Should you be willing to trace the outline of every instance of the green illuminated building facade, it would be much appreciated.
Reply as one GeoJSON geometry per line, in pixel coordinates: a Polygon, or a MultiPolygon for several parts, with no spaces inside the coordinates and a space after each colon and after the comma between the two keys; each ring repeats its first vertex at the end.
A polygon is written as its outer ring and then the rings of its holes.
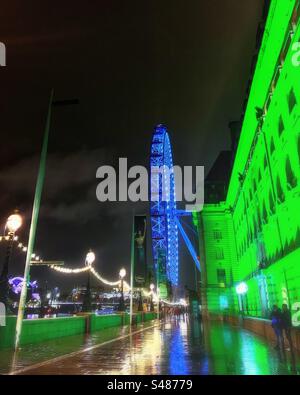
{"type": "Polygon", "coordinates": [[[202,309],[211,314],[236,314],[242,311],[246,315],[258,317],[267,317],[273,304],[288,303],[293,312],[294,325],[300,325],[300,314],[294,312],[300,309],[300,61],[300,0],[272,0],[270,5],[246,106],[227,190],[222,200],[213,203],[205,202],[204,209],[199,215],[200,257],[203,269],[202,276],[202,309]],[[238,296],[235,287],[242,282],[246,282],[248,290],[245,294],[238,296]]]}

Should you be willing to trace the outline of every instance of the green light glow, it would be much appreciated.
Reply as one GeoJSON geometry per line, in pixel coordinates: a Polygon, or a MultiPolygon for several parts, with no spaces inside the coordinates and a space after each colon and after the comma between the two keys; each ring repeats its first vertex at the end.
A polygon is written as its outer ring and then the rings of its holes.
{"type": "Polygon", "coordinates": [[[218,204],[206,204],[199,218],[198,225],[200,237],[200,259],[205,265],[205,296],[203,300],[204,308],[213,313],[237,313],[240,309],[234,286],[243,281],[248,285],[248,292],[243,297],[243,310],[246,315],[261,317],[268,316],[271,306],[287,302],[291,308],[300,302],[300,221],[299,209],[300,197],[300,66],[296,66],[292,60],[295,55],[295,44],[300,42],[300,0],[286,0],[284,1],[272,1],[248,101],[229,185],[226,201],[218,204]],[[222,302],[221,296],[226,296],[229,302],[228,308],[222,302]],[[225,272],[225,283],[220,281],[220,274],[225,272]]]}

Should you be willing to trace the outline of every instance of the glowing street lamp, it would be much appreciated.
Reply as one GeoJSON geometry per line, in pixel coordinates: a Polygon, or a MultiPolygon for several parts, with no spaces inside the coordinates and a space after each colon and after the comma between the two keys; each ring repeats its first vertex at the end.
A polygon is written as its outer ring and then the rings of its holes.
{"type": "Polygon", "coordinates": [[[236,292],[238,296],[239,306],[240,311],[243,315],[244,312],[244,308],[243,297],[248,291],[248,285],[244,282],[240,282],[242,283],[237,284],[236,288],[236,292]]]}
{"type": "Polygon", "coordinates": [[[247,293],[248,291],[248,287],[246,283],[244,282],[239,283],[236,287],[236,293],[239,295],[243,295],[247,293]]]}
{"type": "Polygon", "coordinates": [[[10,233],[14,234],[22,225],[22,218],[19,214],[15,213],[15,214],[10,215],[8,219],[6,225],[7,230],[8,228],[8,232],[10,235],[10,233]]]}
{"type": "Polygon", "coordinates": [[[92,266],[92,265],[95,260],[95,256],[94,252],[90,250],[87,254],[86,257],[86,261],[85,261],[87,266],[92,266]]]}
{"type": "Polygon", "coordinates": [[[124,278],[126,275],[126,270],[123,268],[122,268],[119,273],[120,280],[121,286],[121,296],[119,306],[119,311],[123,312],[124,311],[125,311],[124,294],[124,278]]]}
{"type": "Polygon", "coordinates": [[[0,300],[6,307],[7,312],[8,310],[8,305],[7,305],[9,289],[8,277],[9,267],[10,260],[13,247],[13,243],[18,237],[14,235],[22,225],[22,217],[16,212],[9,216],[6,223],[5,231],[7,231],[7,235],[5,238],[8,242],[6,254],[4,263],[0,278],[0,300]]]}
{"type": "Polygon", "coordinates": [[[124,278],[126,275],[126,270],[123,268],[122,268],[119,273],[120,278],[123,279],[124,279],[124,278]]]}

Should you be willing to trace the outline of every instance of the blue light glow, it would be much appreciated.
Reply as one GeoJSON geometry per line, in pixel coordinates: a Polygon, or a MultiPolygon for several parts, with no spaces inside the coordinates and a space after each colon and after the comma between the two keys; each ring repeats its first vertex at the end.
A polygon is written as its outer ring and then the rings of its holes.
{"type": "Polygon", "coordinates": [[[152,241],[154,265],[157,268],[159,254],[163,251],[166,258],[166,271],[167,277],[171,284],[177,286],[178,284],[178,235],[176,218],[175,180],[173,170],[173,163],[171,147],[169,136],[166,127],[159,125],[155,129],[152,139],[150,163],[151,171],[151,205],[150,209],[152,232],[152,241]],[[167,194],[167,199],[163,201],[163,179],[166,179],[167,172],[170,172],[170,183],[169,188],[166,188],[167,194]],[[155,175],[152,170],[155,166],[163,170],[155,175]]]}

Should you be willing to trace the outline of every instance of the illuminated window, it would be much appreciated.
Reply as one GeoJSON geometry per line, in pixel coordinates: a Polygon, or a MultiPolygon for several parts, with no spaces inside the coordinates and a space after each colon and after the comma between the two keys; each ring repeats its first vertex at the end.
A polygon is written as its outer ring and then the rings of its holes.
{"type": "Polygon", "coordinates": [[[286,160],[286,168],[285,166],[286,172],[286,176],[289,190],[290,189],[292,189],[296,187],[297,185],[297,179],[295,175],[291,166],[290,160],[288,157],[286,160]]]}
{"type": "Polygon", "coordinates": [[[226,282],[226,273],[225,269],[217,269],[217,280],[219,284],[224,284],[225,286],[226,282]]]}
{"type": "Polygon", "coordinates": [[[293,88],[292,88],[289,93],[288,98],[288,102],[289,112],[291,113],[297,103],[296,97],[294,92],[293,88]]]}
{"type": "Polygon", "coordinates": [[[227,309],[229,306],[229,304],[227,296],[222,295],[219,297],[220,307],[220,308],[225,309],[227,309]]]}

